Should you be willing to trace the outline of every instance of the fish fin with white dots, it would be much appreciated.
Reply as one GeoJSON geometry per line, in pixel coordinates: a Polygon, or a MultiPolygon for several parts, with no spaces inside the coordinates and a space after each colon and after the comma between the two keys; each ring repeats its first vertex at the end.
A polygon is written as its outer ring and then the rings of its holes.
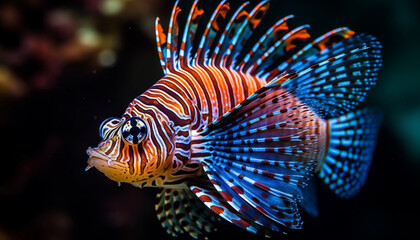
{"type": "Polygon", "coordinates": [[[381,122],[381,115],[378,111],[370,109],[364,109],[347,114],[340,117],[328,120],[330,132],[330,137],[328,151],[325,159],[320,167],[318,175],[329,188],[342,198],[349,198],[357,194],[365,182],[368,173],[376,143],[378,132],[381,122]]]}

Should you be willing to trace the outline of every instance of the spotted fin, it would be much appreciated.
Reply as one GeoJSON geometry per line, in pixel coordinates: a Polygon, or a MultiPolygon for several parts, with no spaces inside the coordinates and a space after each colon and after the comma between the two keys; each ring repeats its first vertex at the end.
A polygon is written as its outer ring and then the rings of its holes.
{"type": "Polygon", "coordinates": [[[257,234],[263,235],[267,237],[271,237],[271,232],[264,227],[260,225],[255,223],[253,219],[250,219],[246,217],[240,212],[234,209],[220,194],[214,187],[210,186],[203,187],[195,186],[191,186],[190,188],[193,193],[210,209],[221,217],[237,226],[238,226],[250,232],[257,234]]]}
{"type": "Polygon", "coordinates": [[[321,121],[314,112],[297,98],[289,91],[277,85],[267,84],[240,104],[209,125],[192,140],[192,158],[201,161],[208,176],[211,180],[215,188],[234,209],[258,224],[274,231],[282,231],[287,228],[296,229],[301,228],[302,223],[297,204],[302,196],[302,191],[316,168],[319,159],[324,153],[325,146],[319,145],[324,141],[320,129],[325,128],[325,121],[321,121]]]}
{"type": "Polygon", "coordinates": [[[343,116],[329,120],[330,132],[330,137],[329,150],[318,174],[324,183],[340,197],[347,198],[354,196],[361,188],[364,184],[371,164],[372,157],[376,143],[376,139],[381,122],[381,114],[377,111],[369,109],[365,109],[350,113],[343,116]]]}
{"type": "Polygon", "coordinates": [[[278,84],[291,91],[324,118],[338,117],[354,109],[365,97],[367,91],[375,84],[379,69],[382,64],[381,45],[373,36],[361,34],[356,35],[352,30],[343,27],[332,30],[314,40],[308,44],[304,43],[311,37],[308,32],[309,24],[293,28],[289,26],[289,21],[293,16],[287,16],[279,20],[253,43],[251,41],[259,31],[258,27],[269,8],[269,1],[261,1],[248,13],[247,2],[239,6],[227,1],[221,1],[216,8],[208,21],[201,21],[205,13],[199,6],[200,0],[195,0],[188,15],[182,37],[182,42],[178,45],[180,27],[178,23],[181,10],[176,3],[173,9],[167,36],[157,19],[156,24],[156,37],[160,61],[165,74],[169,72],[175,72],[179,68],[184,68],[196,65],[206,66],[213,65],[228,68],[255,76],[273,84],[278,84]],[[205,26],[202,36],[198,37],[197,30],[205,26]],[[245,50],[249,44],[254,44],[250,50],[245,50]]]}
{"type": "Polygon", "coordinates": [[[188,188],[186,189],[164,188],[157,196],[158,202],[155,206],[158,219],[161,223],[162,227],[166,230],[167,233],[175,237],[181,234],[188,234],[195,239],[200,239],[204,238],[207,239],[204,234],[205,232],[209,233],[215,230],[213,224],[216,220],[215,215],[204,206],[188,188]]]}
{"type": "Polygon", "coordinates": [[[277,77],[270,81],[271,84],[279,84],[283,87],[292,91],[302,100],[320,115],[327,118],[340,116],[347,113],[355,108],[358,104],[364,100],[367,92],[376,82],[378,72],[382,64],[381,45],[374,37],[367,35],[361,34],[340,42],[314,55],[313,54],[303,59],[284,65],[285,67],[279,66],[278,72],[287,69],[277,77]]]}

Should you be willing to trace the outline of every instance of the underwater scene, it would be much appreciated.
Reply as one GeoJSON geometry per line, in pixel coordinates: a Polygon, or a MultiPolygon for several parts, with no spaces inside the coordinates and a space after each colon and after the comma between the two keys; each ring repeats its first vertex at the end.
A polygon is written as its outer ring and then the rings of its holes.
{"type": "Polygon", "coordinates": [[[0,128],[2,133],[0,191],[0,240],[44,239],[49,240],[94,239],[350,239],[407,238],[415,236],[420,190],[420,77],[418,56],[420,52],[420,2],[415,0],[293,1],[271,0],[76,0],[5,0],[0,2],[0,128]]]}

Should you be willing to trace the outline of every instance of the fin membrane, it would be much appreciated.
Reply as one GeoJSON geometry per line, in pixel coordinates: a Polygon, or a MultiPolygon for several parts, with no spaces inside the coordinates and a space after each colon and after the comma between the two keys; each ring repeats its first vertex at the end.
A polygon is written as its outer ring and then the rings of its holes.
{"type": "Polygon", "coordinates": [[[294,16],[289,16],[285,17],[264,34],[260,40],[248,54],[247,58],[240,57],[242,51],[247,44],[261,22],[268,10],[270,3],[266,0],[256,4],[254,8],[249,11],[245,10],[247,3],[234,7],[234,4],[225,0],[220,2],[212,14],[208,22],[202,22],[200,18],[204,15],[204,11],[198,7],[200,0],[194,0],[184,28],[180,34],[179,17],[180,9],[177,1],[174,6],[169,24],[169,28],[166,35],[157,17],[155,25],[156,38],[159,56],[163,71],[166,74],[180,67],[191,66],[195,64],[201,65],[210,64],[219,66],[245,70],[252,66],[246,63],[252,57],[264,63],[263,66],[268,65],[280,55],[286,54],[291,55],[293,51],[297,49],[297,43],[308,39],[310,36],[307,32],[308,25],[301,26],[290,31],[286,21],[294,16]],[[197,30],[202,24],[206,25],[201,38],[197,37],[197,30]],[[178,45],[178,40],[182,34],[182,42],[178,45]]]}
{"type": "Polygon", "coordinates": [[[365,109],[347,114],[338,118],[329,120],[330,130],[330,138],[329,149],[325,160],[320,169],[319,176],[325,184],[338,195],[344,198],[348,198],[354,196],[361,188],[365,183],[375,146],[379,127],[381,122],[381,115],[376,111],[368,109],[365,109]]]}
{"type": "Polygon", "coordinates": [[[199,201],[189,189],[184,189],[164,188],[157,196],[158,202],[155,206],[158,219],[161,223],[162,227],[166,230],[167,233],[175,237],[179,234],[188,234],[195,239],[206,238],[204,233],[214,231],[213,223],[216,221],[216,217],[199,201]]]}
{"type": "Polygon", "coordinates": [[[267,84],[240,104],[209,125],[192,140],[192,158],[201,161],[207,174],[215,188],[230,206],[245,217],[266,228],[276,231],[281,231],[288,228],[297,229],[301,228],[302,223],[297,204],[301,199],[302,191],[316,167],[325,147],[319,144],[323,141],[319,130],[326,124],[312,111],[289,91],[276,85],[267,84]]]}
{"type": "Polygon", "coordinates": [[[309,56],[299,61],[284,65],[280,65],[279,76],[270,81],[273,84],[279,84],[283,87],[292,91],[303,101],[323,117],[338,117],[354,109],[358,104],[364,100],[367,92],[376,82],[378,72],[382,64],[382,57],[380,53],[381,45],[374,37],[362,34],[337,43],[329,48],[327,48],[317,54],[309,56]]]}
{"type": "Polygon", "coordinates": [[[237,226],[238,226],[250,232],[257,234],[263,235],[267,237],[271,237],[271,232],[264,227],[254,222],[254,220],[246,217],[240,212],[233,208],[221,195],[213,186],[191,186],[190,188],[193,193],[210,209],[221,217],[237,226]]]}
{"type": "Polygon", "coordinates": [[[299,206],[307,213],[311,216],[314,217],[319,217],[318,204],[317,190],[315,178],[311,178],[311,180],[309,181],[307,186],[303,189],[302,194],[302,199],[300,203],[299,201],[299,206]]]}

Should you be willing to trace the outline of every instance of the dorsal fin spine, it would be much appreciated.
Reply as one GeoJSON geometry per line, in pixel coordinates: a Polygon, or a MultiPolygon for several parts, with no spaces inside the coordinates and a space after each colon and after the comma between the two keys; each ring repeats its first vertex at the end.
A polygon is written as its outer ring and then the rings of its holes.
{"type": "Polygon", "coordinates": [[[165,75],[167,74],[166,63],[166,55],[164,51],[166,49],[162,49],[162,47],[165,43],[160,40],[162,39],[166,39],[166,37],[161,26],[159,22],[160,20],[158,16],[155,21],[155,32],[157,44],[158,54],[162,68],[163,71],[165,75]]]}
{"type": "MultiPolygon", "coordinates": [[[[214,63],[217,65],[221,63],[220,59],[219,52],[224,43],[226,36],[233,22],[239,14],[243,9],[243,8],[249,4],[249,2],[246,2],[242,4],[232,16],[227,25],[223,33],[219,39],[218,43],[213,52],[211,59],[212,59],[212,63],[214,63]]],[[[226,48],[221,50],[225,50],[226,52],[226,48]]],[[[220,52],[223,53],[224,51],[220,52]]]]}
{"type": "Polygon", "coordinates": [[[318,44],[323,40],[335,34],[342,32],[346,32],[346,36],[345,37],[346,39],[354,35],[354,32],[349,29],[346,27],[341,27],[330,31],[326,33],[315,39],[315,40],[308,44],[295,54],[289,60],[285,61],[278,66],[277,68],[279,72],[281,72],[285,70],[290,64],[290,63],[294,61],[300,57],[310,49],[314,46],[318,44]]]}
{"type": "MultiPolygon", "coordinates": [[[[303,70],[298,73],[294,72],[287,74],[282,75],[272,80],[269,84],[281,84],[282,87],[284,87],[292,81],[300,76],[301,76],[315,69],[317,69],[312,66],[309,67],[303,70]],[[293,77],[289,77],[292,76],[293,74],[293,77]]],[[[369,49],[369,47],[363,46],[365,47],[353,49],[347,52],[344,52],[334,57],[336,61],[337,60],[349,55],[369,49]]],[[[329,59],[327,59],[317,64],[317,67],[321,67],[331,62],[329,59]]]]}
{"type": "Polygon", "coordinates": [[[265,34],[261,36],[257,43],[255,43],[251,50],[244,58],[243,62],[247,62],[251,60],[251,61],[260,55],[262,54],[255,54],[260,46],[268,40],[268,38],[270,35],[275,33],[274,30],[283,24],[287,23],[288,20],[294,17],[294,15],[289,15],[285,17],[276,22],[272,27],[267,30],[265,34]]]}
{"type": "MultiPolygon", "coordinates": [[[[256,62],[257,63],[252,65],[246,64],[244,65],[244,69],[245,71],[248,67],[252,67],[251,72],[254,72],[261,67],[266,64],[266,60],[270,58],[275,51],[275,50],[279,49],[279,46],[284,43],[288,38],[301,31],[303,31],[310,27],[310,25],[306,24],[296,28],[289,32],[285,35],[279,40],[274,43],[256,62]]],[[[258,76],[258,72],[256,75],[258,76]]]]}
{"type": "Polygon", "coordinates": [[[256,5],[252,11],[248,14],[247,18],[244,22],[240,28],[238,32],[232,40],[233,48],[231,51],[232,53],[226,61],[225,65],[227,65],[233,67],[235,64],[235,59],[239,54],[241,50],[239,49],[238,48],[242,39],[247,36],[246,35],[244,31],[245,31],[249,30],[246,28],[249,23],[250,19],[252,19],[258,12],[261,8],[267,4],[269,4],[269,0],[264,0],[256,5]]]}
{"type": "Polygon", "coordinates": [[[191,8],[191,10],[187,20],[183,35],[180,51],[179,55],[181,64],[188,65],[189,65],[190,62],[188,58],[190,54],[191,48],[192,47],[190,41],[192,36],[190,36],[190,25],[195,11],[197,11],[197,5],[199,0],[195,0],[191,8]],[[185,57],[185,54],[187,54],[187,57],[185,57]]]}
{"type": "Polygon", "coordinates": [[[177,20],[177,15],[180,10],[178,6],[179,0],[177,0],[174,5],[171,16],[171,19],[169,25],[167,39],[167,47],[166,52],[167,50],[166,57],[166,64],[169,71],[174,71],[175,66],[176,62],[176,47],[178,25],[177,20]]]}
{"type": "Polygon", "coordinates": [[[211,30],[211,25],[212,27],[213,22],[218,14],[220,10],[225,4],[228,1],[224,0],[220,2],[216,9],[213,13],[207,25],[203,35],[200,41],[200,42],[199,46],[197,50],[196,63],[197,64],[203,63],[206,59],[207,58],[206,56],[208,49],[206,45],[210,45],[208,44],[209,40],[208,35],[211,30]],[[205,46],[205,50],[204,48],[205,46]]]}

